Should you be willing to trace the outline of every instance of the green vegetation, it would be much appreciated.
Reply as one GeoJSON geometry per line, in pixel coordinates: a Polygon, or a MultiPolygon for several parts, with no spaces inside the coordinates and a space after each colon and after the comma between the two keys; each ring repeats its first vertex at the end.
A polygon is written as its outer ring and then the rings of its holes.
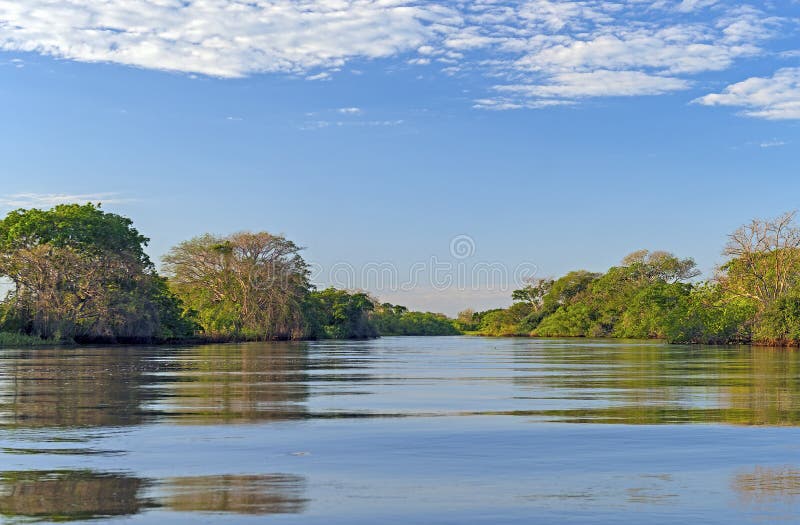
{"type": "Polygon", "coordinates": [[[343,339],[376,337],[380,334],[368,315],[374,308],[374,302],[367,294],[332,289],[316,291],[308,280],[308,266],[300,254],[301,249],[288,239],[265,232],[243,232],[223,237],[207,234],[184,242],[173,248],[163,259],[171,288],[186,308],[185,314],[196,320],[203,335],[214,340],[275,340],[332,338],[343,339]]]}
{"type": "Polygon", "coordinates": [[[791,212],[773,220],[756,220],[732,233],[724,252],[728,259],[713,280],[702,282],[693,281],[699,274],[693,259],[683,259],[666,252],[637,251],[624,258],[621,263],[602,274],[580,271],[571,272],[558,279],[538,279],[512,294],[514,304],[506,309],[475,313],[469,311],[460,313],[458,322],[462,328],[483,335],[529,335],[547,337],[661,338],[673,342],[716,344],[750,342],[773,345],[800,345],[800,229],[796,226],[791,212]]]}
{"type": "Polygon", "coordinates": [[[310,334],[303,312],[303,305],[309,292],[308,267],[300,255],[300,248],[282,237],[263,232],[254,233],[244,232],[222,237],[207,234],[181,243],[173,248],[164,258],[164,268],[173,291],[187,307],[187,314],[195,318],[206,336],[219,339],[230,338],[244,340],[300,339],[310,334]]]}
{"type": "Polygon", "coordinates": [[[3,331],[23,334],[38,338],[81,342],[158,340],[191,335],[194,324],[181,314],[179,301],[169,292],[165,281],[155,273],[154,266],[143,250],[149,240],[135,229],[129,219],[100,210],[99,206],[88,205],[61,205],[47,211],[33,209],[10,212],[0,223],[0,274],[12,282],[13,288],[0,306],[0,327],[3,331]]]}
{"type": "Polygon", "coordinates": [[[406,307],[384,303],[375,307],[370,316],[380,335],[393,336],[399,335],[408,336],[430,336],[457,335],[462,332],[456,325],[454,321],[441,314],[426,312],[409,311],[406,307]]]}
{"type": "Polygon", "coordinates": [[[315,338],[349,339],[356,338],[370,338],[379,336],[377,328],[371,321],[369,314],[374,308],[374,303],[369,296],[363,293],[350,293],[346,291],[329,288],[322,291],[315,291],[309,294],[305,307],[306,317],[309,321],[310,335],[315,338]]]}
{"type": "Polygon", "coordinates": [[[225,341],[377,337],[385,326],[396,326],[408,333],[442,333],[443,316],[405,312],[396,323],[385,322],[385,312],[367,294],[330,289],[317,292],[308,280],[308,267],[297,244],[266,232],[242,232],[226,236],[203,235],[176,245],[164,258],[166,277],[160,276],[144,250],[149,240],[134,228],[130,219],[102,211],[99,205],[58,205],[50,210],[16,210],[0,221],[0,276],[11,282],[11,290],[0,304],[0,346],[27,346],[69,343],[157,342],[191,340],[225,341]]]}
{"type": "Polygon", "coordinates": [[[792,212],[771,220],[755,220],[732,233],[723,254],[728,258],[711,281],[698,282],[695,261],[661,251],[636,251],[606,272],[573,271],[557,279],[536,279],[512,294],[512,306],[483,312],[463,311],[455,321],[440,314],[410,311],[404,307],[376,301],[364,293],[330,289],[318,291],[309,281],[309,269],[296,243],[266,232],[242,232],[224,236],[206,234],[176,245],[164,258],[164,276],[158,274],[145,251],[148,240],[134,228],[130,219],[101,210],[100,205],[60,205],[50,210],[16,210],[0,221],[0,276],[11,282],[11,290],[0,304],[0,346],[28,346],[45,344],[107,342],[221,341],[368,338],[383,335],[453,335],[461,333],[502,336],[658,338],[674,342],[718,344],[748,342],[773,345],[800,345],[800,231],[792,212]]]}
{"type": "Polygon", "coordinates": [[[63,341],[55,339],[43,339],[37,336],[33,336],[15,332],[0,332],[0,347],[26,347],[49,346],[55,346],[63,344],[63,341]]]}

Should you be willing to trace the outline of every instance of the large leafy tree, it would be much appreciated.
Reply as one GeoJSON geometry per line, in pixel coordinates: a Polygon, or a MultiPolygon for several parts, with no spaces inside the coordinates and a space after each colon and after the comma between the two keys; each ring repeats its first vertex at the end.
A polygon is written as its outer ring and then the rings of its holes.
{"type": "Polygon", "coordinates": [[[184,302],[197,313],[199,322],[208,335],[231,336],[252,339],[283,339],[304,337],[307,332],[303,308],[309,289],[307,264],[301,256],[299,247],[283,237],[264,232],[243,232],[225,236],[203,235],[176,245],[164,258],[164,267],[173,289],[184,302]]]}
{"type": "Polygon", "coordinates": [[[0,224],[0,247],[5,251],[19,249],[29,249],[42,245],[46,245],[58,248],[70,248],[80,252],[111,253],[133,259],[148,267],[153,266],[143,249],[150,240],[134,229],[131,219],[119,215],[102,211],[100,205],[89,204],[82,205],[75,204],[59,205],[50,210],[28,209],[19,209],[8,214],[0,224]]]}
{"type": "Polygon", "coordinates": [[[181,305],[168,291],[163,280],[157,276],[152,263],[144,250],[148,240],[134,228],[130,219],[103,211],[99,205],[89,204],[58,205],[50,210],[29,209],[12,211],[0,223],[0,273],[12,282],[13,288],[4,301],[2,310],[4,327],[47,338],[54,337],[84,339],[147,339],[191,334],[193,325],[181,317],[181,305]]]}

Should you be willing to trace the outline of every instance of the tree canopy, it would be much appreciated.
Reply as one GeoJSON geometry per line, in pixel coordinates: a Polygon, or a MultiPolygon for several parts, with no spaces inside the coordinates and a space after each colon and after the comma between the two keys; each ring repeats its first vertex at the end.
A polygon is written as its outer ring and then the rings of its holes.
{"type": "Polygon", "coordinates": [[[58,205],[50,210],[19,210],[9,213],[0,223],[0,274],[10,280],[13,286],[2,304],[0,322],[4,328],[38,337],[86,340],[148,340],[183,336],[193,333],[194,323],[183,318],[181,303],[169,291],[164,280],[157,275],[144,249],[148,240],[133,227],[130,219],[101,210],[99,205],[90,204],[80,205],[58,205]]]}
{"type": "Polygon", "coordinates": [[[380,335],[436,336],[443,335],[457,335],[462,333],[456,326],[454,321],[442,314],[410,311],[406,307],[386,303],[375,305],[370,317],[380,335]]]}
{"type": "Polygon", "coordinates": [[[164,258],[164,269],[174,291],[197,315],[198,320],[208,335],[231,336],[264,340],[302,338],[308,334],[303,306],[310,289],[307,265],[301,256],[299,247],[283,237],[264,232],[241,232],[227,236],[203,235],[181,243],[170,250],[164,258]]]}
{"type": "Polygon", "coordinates": [[[712,278],[701,282],[695,261],[663,251],[637,250],[603,273],[577,269],[559,278],[532,279],[512,294],[510,307],[479,312],[466,310],[455,319],[429,312],[413,312],[402,306],[379,302],[363,292],[332,289],[317,290],[309,281],[309,267],[296,244],[282,236],[264,232],[241,232],[223,236],[207,234],[177,244],[164,258],[164,276],[159,275],[145,250],[148,242],[128,218],[102,210],[99,204],[70,204],[48,209],[15,210],[0,221],[0,275],[13,285],[0,304],[0,330],[9,340],[152,341],[198,336],[215,340],[254,340],[374,337],[378,335],[450,335],[466,332],[485,335],[573,337],[661,338],[674,342],[709,343],[753,342],[773,344],[800,345],[800,231],[793,211],[771,219],[756,219],[732,232],[723,252],[727,259],[712,278]]]}
{"type": "Polygon", "coordinates": [[[59,205],[49,210],[31,209],[21,209],[10,212],[0,223],[0,249],[5,253],[46,245],[56,248],[68,248],[78,251],[99,254],[112,252],[118,256],[129,257],[147,266],[152,264],[144,251],[149,239],[138,232],[130,219],[119,215],[102,211],[100,205],[90,204],[72,204],[59,205]]]}
{"type": "Polygon", "coordinates": [[[680,258],[668,252],[640,250],[625,256],[619,265],[602,274],[580,271],[571,272],[558,279],[536,279],[511,294],[515,304],[506,309],[460,314],[458,323],[466,329],[487,335],[529,335],[559,337],[663,338],[673,342],[714,343],[752,342],[771,344],[800,344],[800,230],[792,211],[773,219],[755,219],[731,234],[723,252],[727,259],[712,279],[700,283],[695,280],[700,274],[692,258],[680,258]]]}

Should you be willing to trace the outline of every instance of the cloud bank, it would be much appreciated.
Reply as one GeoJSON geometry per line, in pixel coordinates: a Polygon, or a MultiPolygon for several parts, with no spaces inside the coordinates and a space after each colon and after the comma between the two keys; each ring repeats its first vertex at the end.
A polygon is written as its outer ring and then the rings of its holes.
{"type": "Polygon", "coordinates": [[[110,62],[155,69],[196,73],[220,77],[237,77],[260,72],[303,72],[316,68],[337,68],[352,58],[374,58],[390,56],[419,46],[433,38],[437,23],[445,22],[455,13],[445,7],[434,5],[429,7],[393,0],[192,0],[0,0],[0,47],[7,50],[35,52],[88,62],[110,62]]]}
{"type": "MultiPolygon", "coordinates": [[[[448,75],[479,75],[489,82],[487,92],[474,105],[486,109],[534,108],[577,103],[587,98],[662,95],[692,88],[703,73],[725,71],[741,59],[769,54],[766,43],[797,28],[797,18],[760,3],[758,7],[707,0],[471,0],[246,0],[0,0],[0,50],[30,52],[86,62],[107,62],[145,68],[231,78],[261,73],[295,74],[308,79],[327,79],[350,61],[395,58],[407,67],[436,67],[448,75]]],[[[750,79],[698,100],[700,104],[741,106],[749,116],[773,119],[797,118],[797,68],[778,71],[772,79],[750,79]],[[769,82],[779,82],[784,87],[776,94],[769,82]]]]}

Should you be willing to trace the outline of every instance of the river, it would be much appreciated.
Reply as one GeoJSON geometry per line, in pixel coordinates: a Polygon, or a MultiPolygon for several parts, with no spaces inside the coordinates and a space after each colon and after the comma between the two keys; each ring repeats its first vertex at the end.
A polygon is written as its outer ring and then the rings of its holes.
{"type": "Polygon", "coordinates": [[[655,342],[444,337],[391,337],[366,341],[121,348],[7,349],[0,352],[0,514],[3,522],[123,521],[127,523],[285,523],[322,524],[423,523],[725,523],[800,522],[800,352],[767,348],[671,346],[655,342]]]}

